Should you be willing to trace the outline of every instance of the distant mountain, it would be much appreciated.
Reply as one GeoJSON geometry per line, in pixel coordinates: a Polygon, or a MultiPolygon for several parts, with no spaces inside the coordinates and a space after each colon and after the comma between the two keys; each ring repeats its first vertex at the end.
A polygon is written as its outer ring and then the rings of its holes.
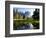
{"type": "Polygon", "coordinates": [[[28,11],[26,11],[25,14],[27,16],[29,16],[30,12],[28,11]]]}
{"type": "Polygon", "coordinates": [[[29,17],[30,12],[29,11],[25,11],[25,13],[21,12],[22,11],[18,12],[18,9],[15,10],[17,11],[13,10],[15,16],[17,12],[18,14],[24,16],[29,17]]]}

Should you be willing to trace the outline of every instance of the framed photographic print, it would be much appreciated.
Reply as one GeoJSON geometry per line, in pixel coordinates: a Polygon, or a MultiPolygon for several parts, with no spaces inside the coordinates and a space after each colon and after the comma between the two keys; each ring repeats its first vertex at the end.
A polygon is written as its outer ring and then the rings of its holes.
{"type": "Polygon", "coordinates": [[[45,18],[44,14],[45,16],[44,12],[45,8],[44,10],[44,3],[39,3],[31,2],[27,2],[13,1],[5,1],[5,36],[7,37],[11,37],[22,36],[35,35],[43,35],[44,33],[44,16],[45,18]]]}

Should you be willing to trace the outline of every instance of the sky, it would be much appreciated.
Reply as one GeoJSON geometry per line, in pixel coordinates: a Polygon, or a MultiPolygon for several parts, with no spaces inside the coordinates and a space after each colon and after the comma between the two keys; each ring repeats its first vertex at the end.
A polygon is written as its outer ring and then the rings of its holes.
{"type": "Polygon", "coordinates": [[[18,9],[18,12],[26,13],[24,12],[29,11],[30,12],[29,17],[31,17],[32,16],[35,9],[27,8],[16,8],[15,9],[16,12],[16,9],[18,9]]]}

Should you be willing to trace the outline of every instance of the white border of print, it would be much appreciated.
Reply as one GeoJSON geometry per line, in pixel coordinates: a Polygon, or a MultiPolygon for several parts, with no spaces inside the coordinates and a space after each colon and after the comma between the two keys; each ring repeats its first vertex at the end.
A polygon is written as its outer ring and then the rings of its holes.
{"type": "Polygon", "coordinates": [[[10,4],[10,34],[18,34],[29,33],[38,33],[42,32],[43,27],[42,24],[42,17],[43,19],[42,14],[43,16],[42,11],[42,6],[38,6],[32,5],[22,5],[14,4],[10,4]],[[40,29],[37,29],[33,30],[35,29],[29,30],[31,29],[25,30],[13,30],[13,9],[14,7],[25,8],[39,8],[40,10],[40,29]]]}

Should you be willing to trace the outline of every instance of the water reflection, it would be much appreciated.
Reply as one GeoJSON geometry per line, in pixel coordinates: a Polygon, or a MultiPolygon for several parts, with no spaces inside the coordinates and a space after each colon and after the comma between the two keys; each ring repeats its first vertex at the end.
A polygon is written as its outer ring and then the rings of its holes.
{"type": "Polygon", "coordinates": [[[22,24],[21,26],[19,25],[20,26],[15,29],[17,30],[22,30],[29,29],[33,29],[35,27],[30,23],[28,24],[22,24]]]}

